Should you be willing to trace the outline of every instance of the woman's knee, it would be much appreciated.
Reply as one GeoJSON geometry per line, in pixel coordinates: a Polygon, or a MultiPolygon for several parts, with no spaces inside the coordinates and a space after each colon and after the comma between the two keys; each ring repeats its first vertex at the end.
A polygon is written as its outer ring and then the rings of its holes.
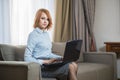
{"type": "Polygon", "coordinates": [[[71,62],[71,64],[69,64],[69,70],[72,71],[74,70],[74,66],[71,62]]]}
{"type": "Polygon", "coordinates": [[[75,69],[76,68],[77,69],[78,68],[78,64],[74,62],[72,62],[72,63],[75,69]]]}
{"type": "Polygon", "coordinates": [[[76,71],[78,68],[78,64],[74,62],[73,62],[69,64],[69,69],[72,70],[76,71]]]}

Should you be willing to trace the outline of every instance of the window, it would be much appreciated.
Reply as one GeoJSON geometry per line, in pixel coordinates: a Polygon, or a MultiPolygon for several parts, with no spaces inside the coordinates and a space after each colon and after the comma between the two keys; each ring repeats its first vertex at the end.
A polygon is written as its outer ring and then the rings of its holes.
{"type": "MultiPolygon", "coordinates": [[[[13,44],[26,44],[28,36],[28,35],[33,29],[33,24],[36,11],[40,8],[45,8],[49,10],[51,14],[53,21],[54,24],[55,15],[55,0],[10,0],[10,24],[11,42],[13,44]]],[[[53,24],[53,28],[52,28],[49,33],[50,35],[51,41],[52,39],[53,32],[54,26],[53,24]]]]}

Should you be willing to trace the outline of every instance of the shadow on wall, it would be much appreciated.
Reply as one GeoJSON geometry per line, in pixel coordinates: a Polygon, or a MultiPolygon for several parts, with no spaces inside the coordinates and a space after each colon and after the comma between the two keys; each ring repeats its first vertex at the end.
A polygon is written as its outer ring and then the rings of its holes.
{"type": "Polygon", "coordinates": [[[104,46],[100,48],[99,47],[99,51],[104,52],[106,52],[106,47],[104,46]]]}

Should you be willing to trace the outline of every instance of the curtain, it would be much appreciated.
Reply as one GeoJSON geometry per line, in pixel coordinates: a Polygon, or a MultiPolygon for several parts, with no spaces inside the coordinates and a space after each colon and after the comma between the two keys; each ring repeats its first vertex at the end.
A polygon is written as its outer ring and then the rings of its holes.
{"type": "Polygon", "coordinates": [[[56,24],[54,40],[57,42],[57,41],[61,42],[64,41],[73,40],[82,39],[83,41],[83,51],[96,51],[95,41],[93,33],[94,16],[95,10],[95,0],[59,0],[62,2],[57,1],[58,6],[57,4],[56,20],[56,24]],[[68,11],[69,13],[66,12],[68,11]],[[68,25],[65,25],[66,24],[68,25]]]}
{"type": "Polygon", "coordinates": [[[76,1],[72,0],[71,0],[72,6],[73,4],[71,12],[72,14],[72,40],[81,39],[83,40],[83,44],[82,51],[87,51],[88,45],[87,46],[87,41],[86,41],[88,36],[87,32],[87,28],[85,26],[85,22],[84,13],[82,0],[74,0],[76,1]]]}
{"type": "Polygon", "coordinates": [[[33,21],[32,23],[33,17],[33,13],[31,5],[32,5],[31,2],[32,1],[22,0],[11,0],[10,5],[10,15],[11,15],[10,19],[11,23],[10,27],[11,29],[11,43],[14,44],[25,44],[27,39],[27,36],[30,31],[32,31],[32,27],[33,21]]]}
{"type": "Polygon", "coordinates": [[[78,39],[82,39],[83,41],[83,51],[96,51],[96,47],[93,31],[94,20],[95,12],[95,0],[74,0],[76,1],[72,0],[71,0],[72,2],[73,7],[72,8],[72,38],[73,40],[78,39]]]}
{"type": "Polygon", "coordinates": [[[10,43],[11,42],[10,33],[10,13],[9,10],[10,12],[9,5],[9,0],[0,0],[0,43],[10,43]]]}
{"type": "Polygon", "coordinates": [[[89,45],[88,43],[89,47],[89,51],[96,51],[96,44],[93,32],[94,19],[95,13],[95,0],[82,0],[84,13],[85,17],[84,15],[85,19],[85,25],[86,23],[85,27],[86,25],[88,32],[88,41],[89,45]]]}
{"type": "Polygon", "coordinates": [[[71,7],[70,2],[70,0],[57,0],[56,7],[56,18],[55,22],[56,20],[55,24],[56,22],[55,27],[54,41],[57,42],[62,42],[67,41],[71,39],[71,33],[72,35],[71,30],[70,21],[71,23],[70,19],[71,21],[70,16],[71,18],[70,9],[70,5],[71,7]]]}

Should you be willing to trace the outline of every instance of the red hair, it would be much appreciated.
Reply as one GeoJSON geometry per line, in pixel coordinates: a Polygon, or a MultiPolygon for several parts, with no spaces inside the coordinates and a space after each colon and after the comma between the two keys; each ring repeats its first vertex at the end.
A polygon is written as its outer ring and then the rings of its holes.
{"type": "Polygon", "coordinates": [[[39,9],[36,14],[35,19],[35,21],[33,26],[34,28],[39,27],[40,27],[39,24],[40,18],[43,12],[47,15],[49,23],[47,27],[45,28],[48,29],[52,27],[52,19],[50,13],[47,9],[39,9]]]}

